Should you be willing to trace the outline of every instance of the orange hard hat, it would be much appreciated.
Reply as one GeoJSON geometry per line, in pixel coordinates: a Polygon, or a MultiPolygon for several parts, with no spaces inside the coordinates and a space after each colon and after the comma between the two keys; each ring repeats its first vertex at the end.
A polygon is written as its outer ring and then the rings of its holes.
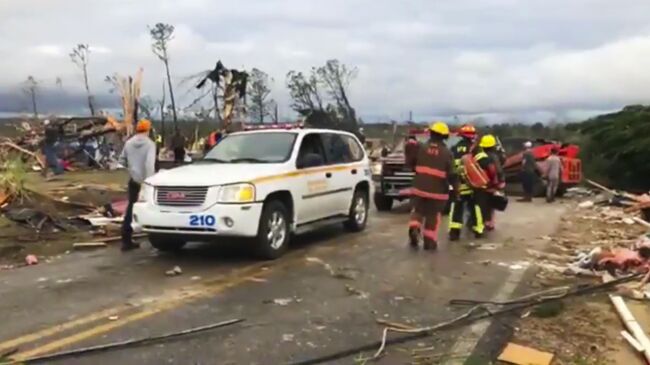
{"type": "Polygon", "coordinates": [[[151,129],[151,121],[150,121],[147,119],[142,119],[137,123],[136,128],[136,132],[139,133],[145,133],[150,131],[151,129]]]}
{"type": "Polygon", "coordinates": [[[474,138],[476,135],[476,129],[473,125],[467,124],[465,124],[459,129],[458,134],[464,137],[470,138],[474,138]]]}

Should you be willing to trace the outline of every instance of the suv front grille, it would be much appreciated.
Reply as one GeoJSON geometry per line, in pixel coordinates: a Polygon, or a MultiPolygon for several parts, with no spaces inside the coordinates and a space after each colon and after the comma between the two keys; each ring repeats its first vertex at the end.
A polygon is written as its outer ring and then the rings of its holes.
{"type": "Polygon", "coordinates": [[[156,200],[158,205],[182,207],[195,206],[200,206],[204,204],[206,198],[208,187],[156,187],[156,200]]]}

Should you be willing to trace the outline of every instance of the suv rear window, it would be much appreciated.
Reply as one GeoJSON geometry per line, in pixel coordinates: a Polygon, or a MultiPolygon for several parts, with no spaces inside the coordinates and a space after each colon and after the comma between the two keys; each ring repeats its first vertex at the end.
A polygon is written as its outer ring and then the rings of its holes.
{"type": "Polygon", "coordinates": [[[328,163],[331,164],[337,164],[354,162],[362,160],[364,155],[362,147],[359,144],[353,137],[342,134],[330,133],[322,134],[322,139],[326,154],[328,163]]]}

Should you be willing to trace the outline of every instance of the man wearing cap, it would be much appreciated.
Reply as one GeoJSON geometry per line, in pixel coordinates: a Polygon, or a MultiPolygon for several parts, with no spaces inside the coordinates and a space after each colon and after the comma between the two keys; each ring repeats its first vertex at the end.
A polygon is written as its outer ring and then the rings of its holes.
{"type": "Polygon", "coordinates": [[[127,251],[140,247],[132,241],[132,235],[133,231],[131,227],[134,203],[137,202],[141,186],[144,181],[155,172],[156,152],[156,145],[149,137],[149,133],[151,129],[151,121],[143,119],[137,123],[136,130],[136,134],[129,139],[125,144],[119,159],[120,164],[128,169],[129,174],[128,191],[128,203],[123,222],[122,229],[122,250],[127,251]]]}
{"type": "Polygon", "coordinates": [[[537,176],[538,167],[534,156],[532,152],[532,143],[529,141],[527,141],[523,144],[525,149],[523,153],[521,178],[524,196],[517,201],[524,202],[532,202],[533,192],[537,176]]]}

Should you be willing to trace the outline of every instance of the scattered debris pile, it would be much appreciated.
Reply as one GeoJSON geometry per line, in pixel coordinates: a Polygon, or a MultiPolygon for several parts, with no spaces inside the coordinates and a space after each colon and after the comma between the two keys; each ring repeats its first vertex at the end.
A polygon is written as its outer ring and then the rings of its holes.
{"type": "Polygon", "coordinates": [[[7,161],[17,158],[30,165],[32,170],[39,171],[45,168],[48,162],[42,151],[44,146],[50,147],[63,169],[68,171],[81,168],[94,168],[113,169],[117,167],[116,156],[121,146],[122,136],[125,132],[125,124],[109,116],[97,116],[95,117],[77,117],[47,120],[41,123],[32,123],[24,122],[14,125],[19,135],[12,139],[5,137],[0,141],[0,161],[7,161]]]}
{"type": "Polygon", "coordinates": [[[569,283],[582,285],[596,281],[607,282],[628,275],[634,275],[634,282],[618,286],[615,293],[604,296],[585,297],[571,301],[562,309],[550,316],[539,316],[528,311],[518,325],[513,340],[519,344],[554,352],[555,356],[554,364],[599,364],[612,363],[641,364],[650,359],[650,346],[644,330],[650,329],[650,319],[644,314],[650,293],[646,287],[650,265],[650,224],[647,220],[649,194],[635,194],[613,190],[592,181],[587,182],[596,189],[574,188],[568,192],[569,196],[580,201],[563,221],[557,234],[546,238],[550,245],[546,251],[528,250],[539,270],[531,286],[543,288],[569,283]]]}

